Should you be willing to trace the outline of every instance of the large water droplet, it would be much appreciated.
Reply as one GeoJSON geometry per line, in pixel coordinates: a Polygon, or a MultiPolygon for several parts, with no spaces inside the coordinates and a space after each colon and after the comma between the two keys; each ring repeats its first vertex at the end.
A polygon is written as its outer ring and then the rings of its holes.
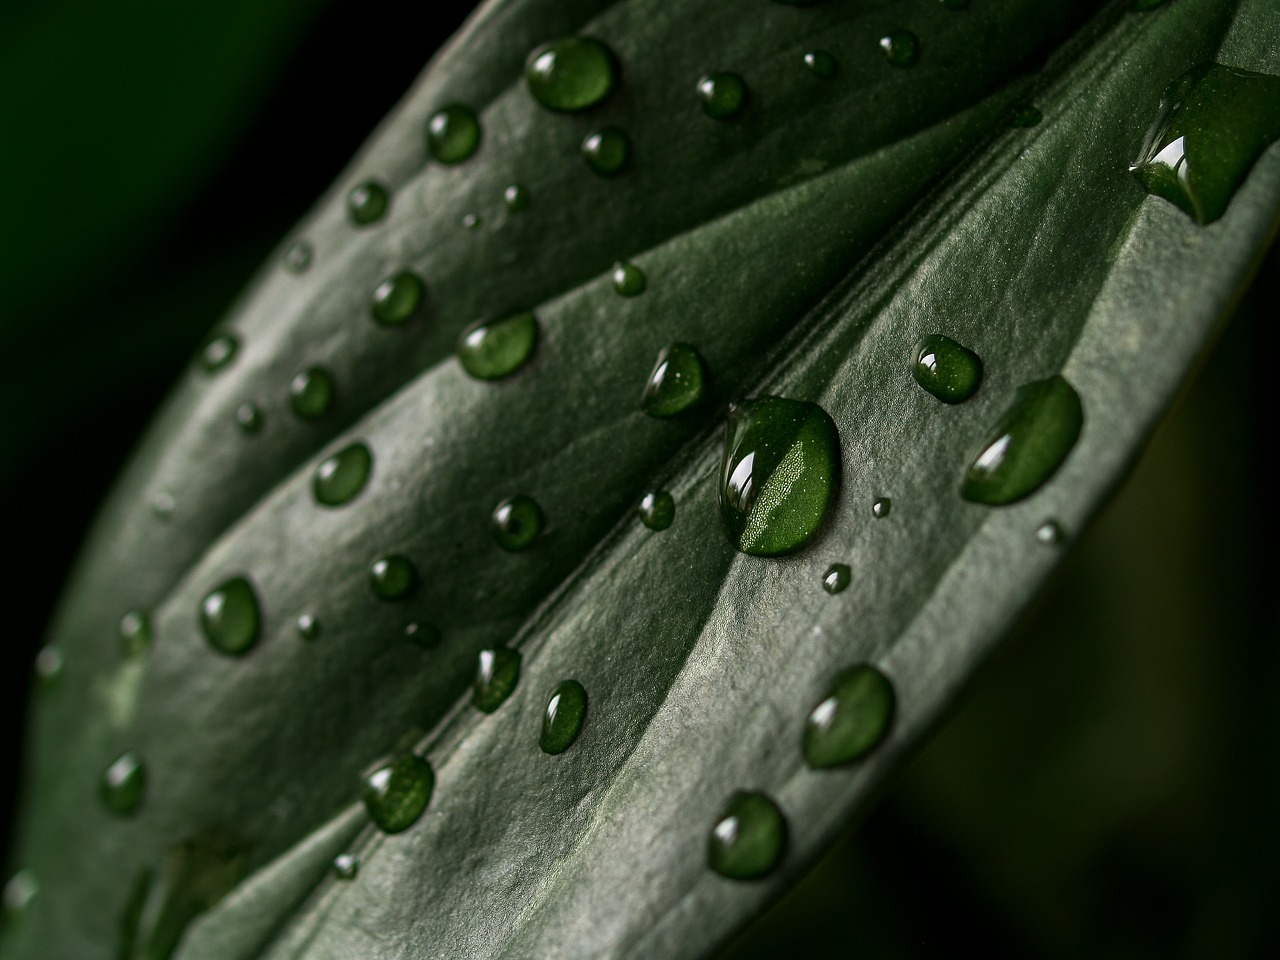
{"type": "Polygon", "coordinates": [[[440,163],[455,164],[466,160],[476,152],[481,140],[481,126],[474,112],[467,107],[459,104],[451,104],[436,112],[428,121],[427,136],[428,149],[432,157],[440,163]]]}
{"type": "Polygon", "coordinates": [[[255,591],[245,577],[234,577],[224,582],[208,594],[200,604],[199,618],[202,630],[209,644],[220,652],[231,655],[243,654],[257,642],[260,628],[260,607],[255,591]]]}
{"type": "Polygon", "coordinates": [[[379,558],[371,564],[369,573],[371,589],[376,597],[383,600],[394,601],[404,599],[414,591],[418,583],[418,575],[415,567],[409,559],[401,555],[393,554],[379,558]]]}
{"type": "Polygon", "coordinates": [[[122,617],[118,624],[118,633],[123,654],[128,657],[137,656],[143,653],[149,647],[152,637],[151,624],[145,611],[139,610],[131,610],[122,617]]]}
{"type": "Polygon", "coordinates": [[[491,531],[496,542],[504,550],[515,552],[527,549],[536,541],[544,526],[544,516],[538,503],[528,496],[518,495],[498,503],[491,516],[491,531]]]}
{"type": "Polygon", "coordinates": [[[541,45],[528,56],[525,69],[525,78],[529,91],[538,102],[553,110],[568,112],[584,110],[604,100],[615,87],[617,76],[616,61],[611,51],[600,41],[587,37],[569,37],[541,45]]]}
{"type": "Polygon", "coordinates": [[[214,372],[222,369],[229,365],[234,358],[238,350],[239,342],[234,336],[228,333],[224,333],[213,336],[205,343],[199,353],[199,366],[207,372],[214,372]]]}
{"type": "Polygon", "coordinates": [[[587,694],[584,687],[576,680],[569,679],[560,683],[551,691],[544,711],[540,742],[541,749],[548,754],[554,755],[562,753],[572,745],[578,736],[584,723],[587,707],[587,694]]]}
{"type": "Polygon", "coordinates": [[[880,38],[879,45],[891,66],[903,68],[913,66],[919,58],[920,48],[919,41],[915,34],[907,30],[894,30],[880,38]]]}
{"type": "Polygon", "coordinates": [[[521,665],[521,654],[515,649],[501,647],[481,651],[478,658],[476,675],[474,680],[472,702],[475,707],[486,713],[494,713],[514,691],[518,684],[521,665]]]}
{"type": "Polygon", "coordinates": [[[538,324],[533,312],[523,312],[492,321],[476,323],[466,329],[459,338],[458,355],[463,368],[473,377],[484,380],[495,380],[512,374],[531,358],[538,336],[538,324]]]}
{"type": "Polygon", "coordinates": [[[386,214],[390,204],[390,196],[385,186],[374,180],[369,180],[356,185],[349,193],[347,199],[349,217],[356,225],[363,226],[376,222],[386,214]]]}
{"type": "Polygon", "coordinates": [[[817,78],[828,79],[834,76],[838,68],[838,64],[834,56],[827,51],[819,49],[808,51],[803,55],[803,62],[808,71],[817,78]]]}
{"type": "Polygon", "coordinates": [[[647,493],[642,499],[637,512],[644,525],[653,530],[658,531],[667,529],[672,523],[674,519],[676,508],[675,500],[671,494],[665,491],[647,493]]]}
{"type": "Polygon", "coordinates": [[[740,791],[732,795],[710,832],[707,851],[708,864],[712,870],[730,879],[747,880],[761,877],[773,870],[785,851],[787,840],[787,826],[785,818],[776,803],[763,793],[740,791]]]}
{"type": "Polygon", "coordinates": [[[264,417],[258,405],[250,400],[239,405],[234,413],[237,425],[245,434],[256,434],[260,432],[264,423],[264,417]]]}
{"type": "Polygon", "coordinates": [[[363,802],[372,821],[383,833],[396,834],[406,830],[416,822],[428,806],[435,784],[434,771],[427,760],[409,752],[366,777],[362,794],[363,802]]]}
{"type": "Polygon", "coordinates": [[[803,737],[803,751],[808,766],[819,769],[850,763],[864,757],[883,739],[893,716],[895,701],[893,686],[877,668],[864,664],[846,669],[837,674],[806,720],[803,737]]]}
{"type": "Polygon", "coordinates": [[[981,382],[983,371],[981,360],[974,352],[945,336],[934,334],[922,338],[915,346],[912,372],[917,384],[944,403],[955,404],[968,399],[975,393],[981,382]]]}
{"type": "Polygon", "coordinates": [[[1019,387],[1013,402],[987,437],[964,478],[960,492],[966,500],[992,505],[1005,505],[1028,496],[1048,480],[1064,461],[1078,439],[1083,423],[1083,411],[1079,395],[1063,377],[1057,375],[1019,387]]]}
{"type": "Polygon", "coordinates": [[[745,105],[748,93],[747,85],[740,75],[730,72],[716,72],[705,75],[698,80],[696,87],[697,96],[706,115],[714,119],[721,120],[729,119],[739,114],[745,105]]]}
{"type": "Polygon", "coordinates": [[[630,262],[622,261],[615,263],[612,272],[612,281],[614,289],[619,295],[626,297],[633,297],[642,294],[646,287],[646,277],[642,270],[630,262]]]}
{"type": "Polygon", "coordinates": [[[339,506],[352,500],[365,486],[371,473],[373,460],[371,452],[365,444],[357,442],[351,444],[327,458],[318,465],[313,480],[313,493],[317,502],[326,506],[339,506]]]}
{"type": "Polygon", "coordinates": [[[741,551],[757,555],[777,555],[798,549],[815,535],[839,491],[840,451],[837,427],[824,410],[816,404],[775,397],[761,397],[730,409],[719,499],[722,519],[731,542],[741,551]]]}
{"type": "Polygon", "coordinates": [[[1280,137],[1280,78],[1233,69],[1214,63],[1193,69],[1172,84],[1161,103],[1161,115],[1149,132],[1140,156],[1130,169],[1148,192],[1162,197],[1178,206],[1200,224],[1212,223],[1222,216],[1235,192],[1265,149],[1280,137]]]}
{"type": "Polygon", "coordinates": [[[588,135],[581,144],[581,152],[589,167],[597,174],[604,177],[612,177],[621,172],[630,158],[630,141],[625,132],[616,127],[605,127],[588,135]]]}
{"type": "Polygon", "coordinates": [[[102,776],[100,786],[100,796],[107,809],[116,815],[127,816],[136,812],[141,805],[147,784],[147,772],[145,764],[136,754],[130,752],[122,755],[106,768],[102,776]]]}
{"type": "Polygon", "coordinates": [[[331,408],[335,392],[333,378],[327,370],[319,367],[313,367],[301,371],[292,378],[289,389],[291,409],[296,416],[308,420],[316,420],[322,418],[331,408]]]}
{"type": "Polygon", "coordinates": [[[359,857],[349,853],[343,853],[335,857],[332,863],[332,869],[335,876],[340,880],[352,880],[357,877],[360,863],[359,857]]]}
{"type": "Polygon", "coordinates": [[[645,386],[641,399],[642,409],[651,416],[659,418],[673,417],[693,407],[702,400],[709,376],[705,362],[695,347],[684,343],[674,343],[661,351],[645,386]]]}
{"type": "Polygon", "coordinates": [[[824,575],[822,583],[824,591],[832,595],[843,592],[849,585],[851,581],[851,568],[845,564],[835,563],[828,568],[824,575]]]}
{"type": "Polygon", "coordinates": [[[380,324],[388,326],[400,325],[411,319],[420,310],[425,298],[425,285],[421,278],[409,271],[403,271],[378,283],[371,296],[370,305],[373,319],[380,324]]]}

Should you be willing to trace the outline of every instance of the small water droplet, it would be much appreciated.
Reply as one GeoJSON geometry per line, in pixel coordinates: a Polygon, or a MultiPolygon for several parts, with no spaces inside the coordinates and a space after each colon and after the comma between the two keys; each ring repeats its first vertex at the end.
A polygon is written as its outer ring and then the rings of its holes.
{"type": "Polygon", "coordinates": [[[492,321],[484,321],[474,324],[463,331],[458,343],[458,357],[465,371],[473,377],[483,380],[496,380],[514,373],[531,358],[538,338],[538,324],[533,312],[523,312],[492,321]]]}
{"type": "Polygon", "coordinates": [[[29,905],[39,893],[40,887],[36,874],[30,868],[25,868],[14,873],[4,887],[3,896],[3,907],[6,914],[15,916],[25,911],[29,905]]]}
{"type": "Polygon", "coordinates": [[[409,752],[380,768],[366,778],[361,796],[372,822],[384,833],[393,834],[403,832],[415,823],[427,808],[435,785],[434,771],[427,760],[409,752]]]}
{"type": "Polygon", "coordinates": [[[295,626],[300,637],[306,640],[313,640],[319,637],[321,632],[321,626],[319,621],[313,614],[308,612],[298,616],[295,626]]]}
{"type": "Polygon", "coordinates": [[[314,254],[313,247],[306,241],[299,240],[290,246],[284,255],[283,262],[285,269],[292,273],[298,274],[306,271],[311,264],[314,254]]]}
{"type": "Polygon", "coordinates": [[[510,648],[500,647],[481,651],[478,658],[477,669],[474,681],[472,702],[475,707],[486,713],[494,713],[514,691],[518,683],[522,658],[518,651],[510,648]]]}
{"type": "Polygon", "coordinates": [[[1020,104],[1013,107],[1010,114],[1010,124],[1017,128],[1031,128],[1037,126],[1043,119],[1042,112],[1032,104],[1020,104]]]}
{"type": "Polygon", "coordinates": [[[742,77],[734,72],[715,72],[703,76],[698,81],[696,87],[697,96],[706,115],[714,119],[721,120],[729,119],[739,114],[744,107],[748,96],[748,88],[742,77]]]}
{"type": "Polygon", "coordinates": [[[372,563],[369,570],[370,586],[375,596],[381,600],[394,601],[404,599],[414,591],[418,583],[418,577],[416,569],[412,562],[402,555],[394,554],[379,558],[372,563]]]}
{"type": "Polygon", "coordinates": [[[468,213],[463,216],[461,223],[464,229],[473,230],[478,229],[481,223],[481,219],[476,213],[468,213]]]}
{"type": "Polygon", "coordinates": [[[631,262],[620,261],[614,264],[612,272],[612,281],[614,289],[619,295],[626,297],[632,297],[640,295],[646,288],[646,277],[642,270],[631,262]]]}
{"type": "Polygon", "coordinates": [[[1057,546],[1065,540],[1065,533],[1062,527],[1056,521],[1047,520],[1036,529],[1036,538],[1038,542],[1047,546],[1057,546]]]}
{"type": "Polygon", "coordinates": [[[661,351],[642,393],[641,406],[645,413],[655,418],[670,418],[689,410],[702,400],[710,377],[706,363],[695,347],[685,343],[674,343],[661,351]]]}
{"type": "Polygon", "coordinates": [[[43,647],[37,654],[34,661],[34,671],[36,679],[41,689],[50,689],[55,686],[62,675],[65,667],[65,657],[59,648],[51,644],[43,647]]]}
{"type": "Polygon", "coordinates": [[[531,95],[541,104],[555,111],[572,112],[584,110],[603,101],[614,89],[617,78],[616,59],[607,46],[590,37],[568,37],[539,46],[528,57],[525,68],[526,83],[531,95]]]}
{"type": "Polygon", "coordinates": [[[1025,498],[1043,485],[1063,463],[1079,436],[1083,422],[1083,411],[1079,395],[1062,376],[1054,376],[1019,387],[1013,402],[989,434],[965,475],[960,492],[966,500],[991,505],[1003,505],[1025,498]]]}
{"type": "Polygon", "coordinates": [[[795,551],[815,536],[839,490],[840,446],[837,428],[827,413],[816,404],[776,397],[761,397],[730,409],[720,488],[720,511],[725,530],[735,547],[748,554],[768,556],[795,551]]]}
{"type": "Polygon", "coordinates": [[[343,853],[335,857],[332,863],[332,869],[334,874],[339,880],[354,880],[358,874],[360,863],[358,856],[348,853],[343,853]]]}
{"type": "Polygon", "coordinates": [[[390,198],[387,188],[378,181],[369,180],[356,185],[349,193],[347,199],[349,216],[356,225],[363,226],[376,222],[386,214],[390,204],[390,198]]]}
{"type": "Polygon", "coordinates": [[[532,546],[544,528],[544,516],[539,505],[531,497],[519,495],[500,502],[491,514],[491,531],[497,544],[504,550],[515,552],[524,550],[532,546]]]}
{"type": "Polygon", "coordinates": [[[879,44],[889,63],[895,67],[904,68],[913,66],[918,61],[920,50],[919,41],[915,34],[906,30],[894,30],[880,38],[879,44]]]}
{"type": "Polygon", "coordinates": [[[851,580],[851,568],[845,564],[835,563],[828,568],[823,577],[822,585],[825,592],[833,595],[843,592],[848,586],[851,580]]]}
{"type": "Polygon", "coordinates": [[[787,845],[787,826],[785,818],[776,803],[764,793],[741,791],[734,793],[722,810],[709,834],[707,852],[709,868],[730,879],[749,880],[763,876],[772,871],[781,859],[787,845]]]}
{"type": "Polygon", "coordinates": [[[256,644],[260,629],[260,606],[255,591],[245,577],[234,577],[225,581],[204,597],[200,606],[199,617],[202,630],[209,644],[219,652],[230,655],[243,654],[256,644]]]}
{"type": "Polygon", "coordinates": [[[404,627],[403,633],[406,640],[424,649],[433,649],[438,646],[441,640],[440,631],[435,626],[426,623],[412,622],[404,627]]]}
{"type": "Polygon", "coordinates": [[[176,503],[173,497],[166,493],[161,492],[157,494],[152,498],[150,503],[153,514],[159,519],[166,520],[172,516],[176,507],[176,503]]]}
{"type": "Polygon", "coordinates": [[[373,458],[366,444],[357,442],[351,444],[322,461],[316,469],[313,480],[313,493],[317,502],[326,506],[340,506],[352,500],[365,486],[371,473],[373,458]]]}
{"type": "Polygon", "coordinates": [[[152,637],[151,625],[147,614],[141,610],[131,610],[122,616],[118,624],[118,633],[123,654],[127,657],[137,656],[145,652],[150,644],[152,637]]]}
{"type": "Polygon", "coordinates": [[[823,79],[828,79],[834,76],[838,68],[838,63],[832,54],[824,50],[817,49],[806,52],[803,56],[803,61],[805,66],[813,76],[823,79]]]}
{"type": "Polygon", "coordinates": [[[1214,63],[1194,68],[1172,84],[1162,100],[1159,117],[1150,130],[1138,160],[1128,168],[1148,192],[1172,202],[1201,225],[1212,223],[1224,214],[1233,195],[1266,148],[1280,137],[1280,78],[1238,70],[1214,63]]]}
{"type": "Polygon", "coordinates": [[[611,177],[620,173],[629,161],[631,148],[629,139],[625,132],[616,127],[605,127],[588,135],[583,141],[581,147],[582,154],[589,167],[597,174],[604,177],[611,177]]]}
{"type": "Polygon", "coordinates": [[[806,720],[803,737],[803,753],[810,768],[821,769],[851,763],[863,757],[882,741],[890,725],[895,707],[895,697],[892,685],[885,675],[873,666],[862,664],[844,670],[836,675],[806,720]]]}
{"type": "Polygon", "coordinates": [[[541,749],[547,754],[556,755],[564,752],[574,743],[582,728],[587,710],[587,694],[584,687],[578,681],[570,679],[561,682],[551,691],[544,711],[540,742],[541,749]]]}
{"type": "Polygon", "coordinates": [[[100,795],[103,802],[111,813],[121,816],[127,816],[136,812],[142,802],[147,782],[147,772],[145,764],[136,754],[130,752],[122,755],[107,767],[102,776],[100,784],[100,795]]]}
{"type": "Polygon", "coordinates": [[[463,162],[472,156],[479,147],[482,134],[480,123],[472,110],[460,104],[452,104],[443,108],[430,117],[427,127],[427,141],[429,153],[438,162],[451,165],[463,162]]]}
{"type": "Polygon", "coordinates": [[[878,519],[888,517],[891,511],[892,503],[891,498],[883,497],[875,500],[872,505],[872,515],[878,519]]]}
{"type": "Polygon", "coordinates": [[[674,519],[676,508],[675,500],[671,494],[665,491],[657,491],[646,494],[642,499],[637,512],[639,517],[646,527],[656,531],[666,530],[672,523],[674,519]]]}
{"type": "Polygon", "coordinates": [[[981,383],[983,368],[980,358],[974,352],[945,336],[934,334],[918,340],[913,351],[913,376],[921,387],[940,401],[950,404],[957,404],[972,397],[981,383]]]}
{"type": "Polygon", "coordinates": [[[222,333],[212,337],[204,344],[199,353],[199,365],[205,372],[215,372],[228,366],[234,358],[238,350],[239,343],[235,336],[228,333],[222,333]]]}
{"type": "Polygon", "coordinates": [[[296,374],[291,380],[289,389],[291,409],[297,417],[307,420],[316,420],[321,418],[331,409],[335,392],[332,375],[326,370],[319,367],[311,367],[296,374]]]}
{"type": "Polygon", "coordinates": [[[235,412],[236,423],[245,434],[256,434],[260,432],[263,426],[264,420],[263,414],[257,404],[251,401],[246,401],[238,406],[235,412]]]}
{"type": "Polygon", "coordinates": [[[518,183],[513,183],[505,188],[503,196],[505,207],[512,212],[518,212],[526,210],[530,206],[531,198],[529,192],[526,187],[518,183]]]}
{"type": "Polygon", "coordinates": [[[373,291],[370,302],[372,316],[377,323],[387,326],[401,325],[411,319],[421,308],[425,299],[425,284],[420,277],[409,271],[403,271],[380,282],[373,291]]]}

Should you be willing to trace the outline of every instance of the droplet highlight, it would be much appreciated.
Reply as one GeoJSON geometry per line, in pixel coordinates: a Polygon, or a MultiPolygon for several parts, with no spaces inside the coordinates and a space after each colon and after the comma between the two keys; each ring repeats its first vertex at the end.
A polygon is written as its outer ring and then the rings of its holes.
{"type": "Polygon", "coordinates": [[[822,769],[851,763],[864,757],[882,741],[890,725],[895,707],[895,694],[891,683],[885,675],[869,664],[861,664],[842,671],[835,676],[819,701],[810,712],[805,724],[803,736],[803,754],[810,768],[822,769]]]}
{"type": "Polygon", "coordinates": [[[327,370],[319,367],[311,367],[296,374],[290,382],[289,391],[290,408],[296,417],[312,421],[323,418],[331,409],[335,395],[335,388],[332,376],[327,370]]]}
{"type": "Polygon", "coordinates": [[[374,180],[368,180],[352,188],[347,197],[348,213],[352,222],[359,226],[366,226],[376,222],[385,216],[390,206],[390,196],[385,186],[374,180]]]}
{"type": "Polygon", "coordinates": [[[760,792],[739,791],[733,794],[721,812],[710,832],[707,850],[708,865],[715,872],[730,879],[749,880],[761,877],[771,872],[781,860],[787,844],[787,824],[781,810],[771,798],[760,792]]]}
{"type": "Polygon", "coordinates": [[[492,513],[490,525],[495,542],[503,549],[512,552],[523,551],[532,546],[542,532],[545,521],[541,507],[531,498],[521,494],[499,502],[492,513]]]}
{"type": "Polygon", "coordinates": [[[713,119],[726,120],[737,116],[744,108],[748,94],[747,85],[741,76],[732,72],[714,72],[703,76],[697,81],[696,94],[705,114],[713,119]]]}
{"type": "Polygon", "coordinates": [[[980,385],[983,374],[983,365],[977,354],[948,337],[935,334],[923,338],[914,345],[912,373],[918,385],[937,399],[948,404],[958,404],[972,397],[980,385]]]}
{"type": "Polygon", "coordinates": [[[463,331],[458,344],[458,357],[465,371],[473,377],[482,380],[495,380],[511,375],[523,366],[532,356],[538,337],[538,324],[534,313],[523,312],[492,321],[486,321],[475,324],[463,331]]]}
{"type": "Polygon", "coordinates": [[[313,479],[313,494],[316,501],[323,506],[335,507],[348,503],[362,491],[371,475],[373,456],[365,444],[358,442],[351,444],[322,461],[317,467],[313,479]]]}
{"type": "Polygon", "coordinates": [[[641,396],[641,406],[645,413],[656,418],[674,417],[694,407],[703,399],[710,376],[706,363],[695,347],[685,343],[674,343],[660,352],[641,396]]]}
{"type": "Polygon", "coordinates": [[[674,498],[668,491],[657,491],[646,494],[642,499],[637,511],[639,518],[645,526],[654,531],[660,531],[668,529],[674,520],[676,509],[676,504],[674,498]]]}
{"type": "Polygon", "coordinates": [[[240,655],[252,648],[259,638],[260,624],[260,608],[257,596],[249,581],[243,577],[234,577],[225,581],[206,596],[201,603],[199,613],[200,625],[207,641],[216,651],[230,655],[240,655]]]}
{"type": "Polygon", "coordinates": [[[602,177],[612,177],[622,172],[630,158],[631,148],[630,141],[625,132],[616,127],[605,127],[588,135],[582,142],[581,151],[584,159],[591,170],[602,177]]]}
{"type": "Polygon", "coordinates": [[[542,750],[549,755],[556,755],[564,752],[575,742],[584,724],[587,708],[587,692],[579,681],[570,679],[560,683],[551,692],[544,710],[542,728],[539,742],[542,750]]]}
{"type": "Polygon", "coordinates": [[[1065,541],[1065,533],[1060,524],[1052,520],[1047,520],[1036,529],[1036,538],[1038,542],[1046,546],[1056,546],[1065,541]]]}
{"type": "Polygon", "coordinates": [[[410,560],[402,555],[393,554],[379,558],[372,563],[369,570],[370,586],[373,593],[379,600],[396,601],[406,598],[414,591],[418,583],[417,569],[410,560]]]}
{"type": "Polygon", "coordinates": [[[413,318],[423,305],[426,293],[425,284],[420,277],[409,271],[403,271],[380,282],[375,288],[370,299],[370,308],[373,319],[383,326],[398,326],[413,318]]]}
{"type": "Polygon", "coordinates": [[[634,297],[643,293],[646,288],[647,282],[644,272],[633,263],[620,261],[614,264],[612,272],[612,282],[615,292],[621,296],[628,297],[634,297]]]}
{"type": "Polygon", "coordinates": [[[889,63],[894,67],[903,68],[911,67],[918,61],[920,53],[920,43],[915,34],[907,30],[895,30],[880,38],[879,45],[889,63]]]}
{"type": "Polygon", "coordinates": [[[409,752],[380,768],[366,778],[361,796],[370,818],[377,828],[387,834],[397,834],[410,828],[427,809],[435,784],[434,771],[427,760],[409,752]]]}
{"type": "Polygon", "coordinates": [[[141,610],[131,610],[122,616],[118,624],[117,630],[122,652],[127,657],[133,657],[141,655],[149,647],[152,637],[152,633],[150,621],[146,613],[141,610]]]}
{"type": "Polygon", "coordinates": [[[550,109],[562,112],[574,112],[587,109],[603,101],[613,90],[617,81],[617,61],[608,47],[594,38],[574,36],[553,41],[535,49],[526,60],[525,77],[527,88],[537,102],[550,109]]]}
{"type": "Polygon", "coordinates": [[[835,563],[828,568],[823,577],[822,584],[824,591],[832,595],[841,593],[848,587],[851,581],[851,568],[845,564],[835,563]]]}
{"type": "Polygon", "coordinates": [[[460,104],[451,104],[438,111],[430,117],[427,127],[427,141],[429,154],[439,162],[450,165],[463,162],[475,153],[481,142],[482,132],[479,120],[471,109],[460,104]]]}
{"type": "Polygon", "coordinates": [[[510,648],[501,647],[480,652],[473,687],[472,704],[484,713],[493,713],[508,699],[518,685],[522,658],[518,651],[510,648]]]}
{"type": "Polygon", "coordinates": [[[136,812],[141,805],[147,784],[147,772],[145,764],[136,754],[130,752],[122,755],[107,767],[102,776],[100,784],[100,796],[103,803],[110,812],[119,816],[129,816],[136,812]]]}

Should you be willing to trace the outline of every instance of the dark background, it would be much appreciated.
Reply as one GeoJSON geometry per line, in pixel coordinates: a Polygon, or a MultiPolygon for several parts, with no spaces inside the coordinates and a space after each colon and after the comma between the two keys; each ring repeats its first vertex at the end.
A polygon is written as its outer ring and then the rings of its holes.
{"type": "MultiPolygon", "coordinates": [[[[1272,572],[1263,563],[1276,531],[1262,459],[1276,437],[1266,349],[1276,312],[1280,266],[1274,252],[1210,360],[1120,496],[1078,546],[1053,587],[937,736],[920,751],[861,827],[838,844],[817,871],[725,953],[738,960],[796,956],[922,958],[974,946],[990,957],[1260,957],[1277,955],[1280,933],[1273,911],[1280,846],[1280,681],[1272,572]]],[[[0,8],[0,501],[8,506],[5,640],[0,645],[0,771],[16,773],[31,659],[92,514],[154,410],[204,334],[274,245],[328,184],[466,13],[470,4],[356,0],[226,0],[205,10],[164,0],[11,0],[0,8]]],[[[12,824],[13,778],[0,776],[0,831],[12,824]]]]}

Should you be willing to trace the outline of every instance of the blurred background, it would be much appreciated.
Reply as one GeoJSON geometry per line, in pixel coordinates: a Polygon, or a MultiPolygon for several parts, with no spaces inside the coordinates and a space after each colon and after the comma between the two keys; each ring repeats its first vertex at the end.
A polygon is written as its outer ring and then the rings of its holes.
{"type": "MultiPolygon", "coordinates": [[[[830,852],[811,877],[744,933],[722,958],[929,958],[972,946],[995,958],[1263,957],[1280,955],[1280,922],[1274,909],[1280,884],[1280,658],[1269,553],[1277,528],[1261,463],[1276,439],[1267,347],[1280,293],[1280,262],[1274,250],[1209,360],[1114,503],[1079,543],[1057,579],[951,717],[887,790],[879,806],[830,852]]],[[[468,3],[405,4],[400,0],[239,0],[203,5],[144,0],[7,0],[0,10],[0,501],[9,507],[10,573],[4,577],[5,640],[0,645],[0,852],[8,848],[31,661],[93,512],[152,414],[202,338],[281,237],[327,185],[468,11],[468,3]]]]}

